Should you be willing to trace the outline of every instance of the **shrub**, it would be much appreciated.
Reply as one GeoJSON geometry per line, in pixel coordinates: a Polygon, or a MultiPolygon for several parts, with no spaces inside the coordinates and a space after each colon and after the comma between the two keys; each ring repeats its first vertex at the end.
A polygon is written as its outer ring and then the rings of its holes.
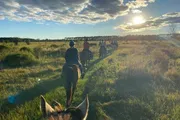
{"type": "Polygon", "coordinates": [[[175,63],[179,68],[180,64],[180,58],[179,58],[177,59],[176,59],[175,63]]]}
{"type": "Polygon", "coordinates": [[[174,59],[176,59],[180,57],[180,49],[178,48],[167,48],[169,49],[165,48],[167,49],[162,49],[162,53],[163,52],[171,58],[174,59]]]}
{"type": "Polygon", "coordinates": [[[30,45],[30,40],[27,40],[25,41],[27,45],[30,45]]]}
{"type": "Polygon", "coordinates": [[[154,49],[151,54],[154,62],[154,65],[158,65],[160,69],[160,70],[164,72],[168,70],[169,57],[163,52],[158,49],[154,49]]]}
{"type": "Polygon", "coordinates": [[[53,48],[58,48],[59,46],[55,44],[51,44],[50,47],[53,48]]]}
{"type": "Polygon", "coordinates": [[[3,61],[4,64],[10,67],[16,67],[27,66],[32,65],[38,63],[38,62],[33,54],[26,52],[22,53],[18,53],[10,54],[5,57],[3,61]]]}
{"type": "Polygon", "coordinates": [[[13,44],[17,46],[19,42],[20,41],[17,40],[13,41],[15,43],[13,44]]]}
{"type": "Polygon", "coordinates": [[[20,48],[20,51],[23,51],[33,53],[33,50],[31,48],[25,47],[20,48]]]}
{"type": "Polygon", "coordinates": [[[62,48],[60,48],[60,49],[52,51],[47,51],[46,54],[51,57],[64,57],[65,53],[66,50],[62,48]]]}
{"type": "Polygon", "coordinates": [[[64,57],[66,50],[66,48],[60,48],[59,51],[62,57],[63,55],[64,57]]]}
{"type": "Polygon", "coordinates": [[[180,106],[178,104],[174,109],[173,107],[172,114],[171,118],[172,117],[171,119],[173,120],[177,120],[180,119],[180,113],[179,115],[180,111],[180,106]]]}
{"type": "Polygon", "coordinates": [[[42,54],[43,51],[41,47],[36,47],[33,49],[35,56],[35,57],[39,59],[39,58],[42,54]]]}
{"type": "Polygon", "coordinates": [[[179,78],[180,80],[180,74],[178,72],[175,68],[172,68],[168,70],[165,74],[165,76],[172,80],[177,84],[180,84],[179,78]]]}
{"type": "Polygon", "coordinates": [[[5,50],[9,49],[9,47],[4,45],[0,45],[0,52],[1,52],[5,50]]]}

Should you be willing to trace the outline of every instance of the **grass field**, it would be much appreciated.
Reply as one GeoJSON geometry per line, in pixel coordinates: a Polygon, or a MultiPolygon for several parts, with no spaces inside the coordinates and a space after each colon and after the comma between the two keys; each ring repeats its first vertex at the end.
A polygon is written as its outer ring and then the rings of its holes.
{"type": "MultiPolygon", "coordinates": [[[[91,49],[95,55],[95,57],[87,71],[85,78],[79,80],[72,104],[74,106],[78,105],[84,99],[87,93],[89,95],[90,107],[88,118],[88,120],[180,120],[180,48],[164,41],[144,41],[138,40],[136,41],[119,41],[119,48],[103,59],[98,59],[98,42],[97,46],[93,46],[91,49]]],[[[0,120],[37,120],[41,119],[40,104],[40,95],[44,95],[48,102],[55,100],[60,102],[64,107],[66,97],[63,85],[63,81],[60,77],[62,66],[64,63],[64,52],[68,47],[68,43],[59,42],[55,43],[47,42],[42,42],[40,43],[31,43],[29,46],[21,42],[17,47],[10,43],[3,43],[2,45],[8,47],[5,49],[0,47],[0,60],[4,62],[3,66],[1,65],[2,70],[0,72],[0,120]],[[8,102],[8,96],[16,95],[16,104],[12,104],[8,102]],[[18,56],[22,56],[24,61],[18,62],[18,56]],[[28,47],[30,50],[19,51],[23,47],[28,47]],[[14,56],[17,57],[17,61],[10,61],[14,56]]],[[[77,42],[76,45],[80,52],[82,49],[82,42],[77,42]]]]}

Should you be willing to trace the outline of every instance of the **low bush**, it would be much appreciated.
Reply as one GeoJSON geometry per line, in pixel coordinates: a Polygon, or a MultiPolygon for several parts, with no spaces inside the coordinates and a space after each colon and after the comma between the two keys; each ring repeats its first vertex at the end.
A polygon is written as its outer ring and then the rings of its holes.
{"type": "Polygon", "coordinates": [[[20,47],[20,51],[30,52],[33,53],[33,50],[30,48],[26,47],[22,47],[21,49],[20,47]]]}
{"type": "Polygon", "coordinates": [[[180,75],[176,69],[174,68],[172,68],[168,70],[165,74],[165,76],[173,81],[177,84],[179,85],[180,84],[180,80],[178,79],[180,79],[180,75]]]}
{"type": "Polygon", "coordinates": [[[39,59],[42,55],[43,53],[43,49],[40,47],[35,47],[33,50],[35,57],[39,59]]]}
{"type": "Polygon", "coordinates": [[[22,52],[24,53],[18,53],[8,54],[3,60],[3,62],[6,66],[11,67],[19,67],[33,65],[37,63],[38,63],[38,62],[34,55],[30,53],[26,52],[22,52]]]}
{"type": "Polygon", "coordinates": [[[5,50],[9,49],[9,47],[4,45],[0,45],[0,52],[1,52],[5,50]]]}
{"type": "Polygon", "coordinates": [[[168,70],[169,56],[165,54],[165,53],[158,49],[154,49],[151,53],[152,58],[154,62],[154,65],[158,65],[161,71],[164,72],[168,70]]]}
{"type": "Polygon", "coordinates": [[[50,47],[53,48],[58,48],[59,46],[55,44],[51,44],[50,47]]]}

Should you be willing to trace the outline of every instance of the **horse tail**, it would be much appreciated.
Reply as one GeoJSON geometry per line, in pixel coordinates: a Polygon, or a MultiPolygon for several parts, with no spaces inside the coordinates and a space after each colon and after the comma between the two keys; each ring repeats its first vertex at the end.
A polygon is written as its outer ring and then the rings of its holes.
{"type": "Polygon", "coordinates": [[[74,79],[74,75],[73,68],[70,66],[67,67],[66,76],[67,80],[65,81],[70,82],[74,79]]]}

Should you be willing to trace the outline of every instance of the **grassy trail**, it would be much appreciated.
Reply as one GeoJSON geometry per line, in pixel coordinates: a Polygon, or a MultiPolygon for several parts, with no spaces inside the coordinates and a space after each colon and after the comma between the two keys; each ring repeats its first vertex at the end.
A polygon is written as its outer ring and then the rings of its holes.
{"type": "MultiPolygon", "coordinates": [[[[7,98],[2,101],[6,101],[1,106],[2,110],[3,110],[0,114],[0,119],[12,120],[28,119],[37,119],[37,120],[41,118],[41,115],[39,107],[39,97],[40,95],[44,95],[47,100],[50,101],[54,100],[59,101],[63,104],[61,105],[65,105],[65,98],[66,98],[62,80],[61,81],[60,74],[61,74],[59,70],[58,69],[58,74],[56,74],[48,80],[44,81],[41,82],[28,89],[24,90],[17,95],[15,104],[12,104],[8,103],[7,98]],[[36,113],[33,112],[37,111],[36,112],[36,113]]],[[[86,85],[87,80],[91,75],[95,68],[94,67],[97,63],[101,61],[103,59],[98,59],[96,58],[89,66],[86,76],[83,80],[81,78],[78,82],[77,89],[75,92],[73,101],[72,105],[75,106],[82,102],[82,101],[85,97],[84,92],[85,94],[84,89],[86,85]]],[[[47,72],[43,73],[41,74],[47,74],[47,72]]]]}
{"type": "MultiPolygon", "coordinates": [[[[180,119],[179,110],[180,112],[180,91],[179,87],[180,83],[179,81],[180,75],[180,49],[168,43],[160,41],[145,42],[137,41],[139,42],[120,43],[119,49],[118,49],[104,59],[96,59],[92,62],[84,79],[79,81],[74,96],[72,106],[75,106],[82,102],[87,93],[89,95],[90,105],[88,120],[120,120],[118,119],[127,120],[176,120],[180,119]]],[[[41,113],[39,107],[39,95],[42,93],[49,103],[54,100],[59,101],[64,106],[66,97],[65,92],[60,75],[61,69],[52,69],[52,66],[56,66],[60,63],[55,63],[51,60],[47,62],[53,63],[51,67],[42,67],[39,71],[29,76],[42,77],[42,82],[36,84],[26,89],[18,95],[18,105],[12,105],[6,102],[2,104],[1,108],[0,119],[12,120],[22,120],[20,119],[28,120],[30,119],[37,120],[41,119],[41,113]]],[[[1,77],[5,78],[7,77],[3,76],[1,77]]]]}

